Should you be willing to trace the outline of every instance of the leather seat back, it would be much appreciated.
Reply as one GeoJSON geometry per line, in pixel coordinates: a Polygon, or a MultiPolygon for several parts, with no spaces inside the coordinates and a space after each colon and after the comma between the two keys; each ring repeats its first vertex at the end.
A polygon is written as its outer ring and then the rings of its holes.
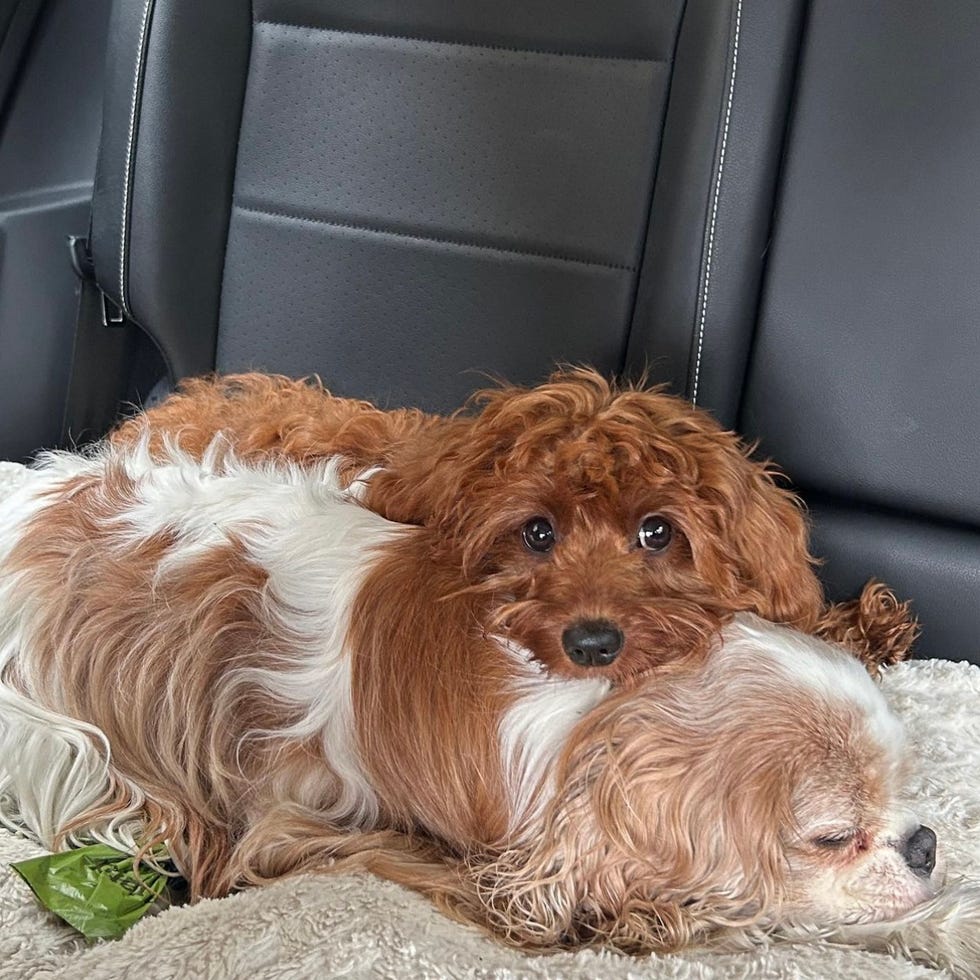
{"type": "MultiPolygon", "coordinates": [[[[696,399],[760,442],[760,451],[778,460],[808,501],[814,520],[816,552],[826,559],[823,576],[833,596],[853,595],[870,574],[884,579],[912,601],[924,627],[919,654],[980,660],[980,385],[980,193],[976,162],[980,157],[980,58],[980,8],[970,3],[924,5],[817,0],[809,8],[756,319],[746,330],[736,319],[690,339],[692,351],[700,341],[701,377],[696,399]]],[[[722,183],[722,222],[741,204],[725,197],[739,191],[722,183]]],[[[738,129],[738,100],[746,94],[736,82],[732,131],[738,129]]],[[[686,391],[695,395],[696,377],[689,374],[686,391]]]]}
{"type": "MultiPolygon", "coordinates": [[[[680,0],[569,6],[550,0],[495,5],[291,0],[154,0],[117,0],[115,36],[120,77],[111,81],[94,229],[95,264],[102,287],[160,343],[174,375],[254,368],[298,374],[318,371],[336,391],[441,409],[455,405],[489,373],[534,381],[558,359],[591,362],[610,372],[623,369],[683,6],[680,0]]],[[[726,26],[730,13],[705,4],[726,26]]]]}
{"type": "MultiPolygon", "coordinates": [[[[630,0],[570,6],[555,0],[498,3],[371,0],[115,0],[102,155],[93,210],[93,251],[100,287],[159,344],[173,379],[214,369],[319,373],[333,390],[389,403],[451,409],[490,375],[535,382],[561,361],[591,363],[610,373],[651,368],[656,376],[676,380],[666,335],[686,331],[700,294],[699,268],[719,165],[731,69],[737,56],[767,109],[748,150],[766,176],[749,190],[759,215],[768,216],[801,17],[801,0],[755,0],[750,10],[724,0],[630,0]]],[[[746,232],[753,241],[766,232],[765,216],[746,232]]],[[[742,313],[754,314],[754,294],[742,313]]]]}

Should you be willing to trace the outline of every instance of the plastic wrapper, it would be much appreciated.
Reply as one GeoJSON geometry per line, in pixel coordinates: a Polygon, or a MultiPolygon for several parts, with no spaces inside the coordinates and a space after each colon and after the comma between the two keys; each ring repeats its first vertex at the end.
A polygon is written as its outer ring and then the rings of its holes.
{"type": "Polygon", "coordinates": [[[117,938],[144,915],[171,904],[168,886],[182,883],[166,869],[166,855],[155,851],[152,862],[144,861],[136,871],[132,855],[103,844],[92,844],[68,851],[35,858],[12,864],[13,868],[30,887],[41,904],[91,940],[117,938]]]}

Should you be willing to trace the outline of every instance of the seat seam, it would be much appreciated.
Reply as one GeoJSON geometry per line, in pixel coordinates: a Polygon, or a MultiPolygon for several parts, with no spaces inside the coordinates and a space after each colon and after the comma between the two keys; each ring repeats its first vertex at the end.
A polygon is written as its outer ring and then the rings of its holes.
{"type": "Polygon", "coordinates": [[[284,210],[263,208],[243,204],[237,201],[233,204],[237,210],[247,213],[280,218],[297,222],[329,227],[339,228],[413,241],[454,246],[502,254],[513,255],[634,273],[636,266],[603,262],[554,253],[509,248],[501,246],[484,244],[466,240],[402,232],[382,227],[352,222],[340,221],[298,214],[284,210]]]}
{"type": "Polygon", "coordinates": [[[444,40],[419,36],[354,30],[332,27],[323,27],[278,20],[258,20],[256,26],[267,26],[291,28],[297,30],[342,34],[354,36],[417,42],[425,44],[438,44],[512,53],[586,59],[602,61],[620,61],[641,64],[665,64],[668,59],[648,58],[637,58],[624,55],[608,55],[584,52],[554,51],[535,48],[522,48],[457,40],[444,40]]]}
{"type": "Polygon", "coordinates": [[[698,335],[695,367],[691,398],[693,404],[697,404],[707,314],[717,217],[733,103],[738,60],[742,5],[742,0],[737,0],[732,52],[732,63],[724,122],[708,230],[705,270],[698,298],[698,335]]]}
{"type": "Polygon", "coordinates": [[[143,12],[138,44],[137,60],[132,95],[123,180],[122,217],[121,223],[119,276],[120,294],[120,304],[124,313],[132,318],[132,313],[126,293],[126,270],[130,201],[139,101],[139,94],[145,69],[148,27],[154,0],[146,0],[143,12]]]}

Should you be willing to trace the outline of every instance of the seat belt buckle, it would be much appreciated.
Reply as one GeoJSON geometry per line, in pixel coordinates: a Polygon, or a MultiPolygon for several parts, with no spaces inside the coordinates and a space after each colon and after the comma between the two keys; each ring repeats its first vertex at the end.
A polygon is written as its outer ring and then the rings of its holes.
{"type": "Polygon", "coordinates": [[[94,263],[88,236],[68,235],[67,241],[72,267],[75,273],[83,284],[99,290],[102,325],[107,328],[117,328],[124,325],[126,320],[124,313],[118,304],[107,295],[99,286],[96,279],[94,263]]]}
{"type": "Polygon", "coordinates": [[[125,316],[121,308],[105,292],[100,289],[102,317],[103,326],[109,328],[117,328],[125,325],[125,316]]]}

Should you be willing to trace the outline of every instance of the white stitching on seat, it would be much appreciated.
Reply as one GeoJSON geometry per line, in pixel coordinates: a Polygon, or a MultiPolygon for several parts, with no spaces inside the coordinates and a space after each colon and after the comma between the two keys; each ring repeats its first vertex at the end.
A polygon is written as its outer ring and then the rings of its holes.
{"type": "Polygon", "coordinates": [[[733,47],[732,65],[722,137],[711,212],[704,275],[699,296],[698,341],[694,379],[691,399],[693,404],[697,403],[704,335],[706,320],[717,215],[732,109],[738,58],[742,0],[737,0],[733,47]]]}
{"type": "Polygon", "coordinates": [[[126,260],[128,228],[130,188],[140,86],[145,66],[146,44],[147,31],[154,0],[146,0],[143,12],[139,38],[137,59],[131,104],[125,163],[122,208],[119,274],[120,296],[120,304],[124,313],[131,315],[126,294],[126,260]]]}

